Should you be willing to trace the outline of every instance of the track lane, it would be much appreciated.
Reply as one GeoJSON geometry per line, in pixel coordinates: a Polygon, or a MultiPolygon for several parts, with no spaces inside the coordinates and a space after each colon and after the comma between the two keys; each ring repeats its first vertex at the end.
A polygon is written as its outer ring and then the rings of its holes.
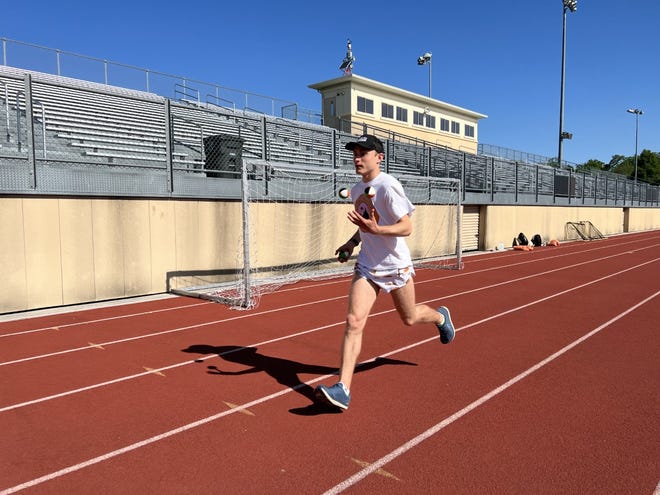
{"type": "MultiPolygon", "coordinates": [[[[259,434],[255,439],[254,435],[247,439],[247,441],[240,441],[235,436],[241,437],[241,431],[248,431],[245,429],[249,423],[249,428],[255,428],[254,421],[250,421],[248,416],[244,415],[238,419],[234,418],[238,423],[235,427],[210,423],[207,425],[210,429],[203,432],[199,432],[200,435],[211,437],[215,435],[221,435],[222,443],[227,442],[232,445],[224,445],[215,449],[215,455],[228,460],[224,465],[219,475],[213,478],[214,483],[221,483],[231,491],[236,491],[240,493],[248,493],[250,489],[257,488],[249,483],[245,484],[245,480],[235,479],[232,475],[240,474],[243,463],[248,462],[249,456],[257,456],[256,460],[259,464],[259,469],[264,471],[260,483],[272,483],[276,479],[272,476],[277,476],[277,466],[287,465],[282,462],[282,458],[277,449],[272,449],[273,443],[267,452],[263,452],[263,442],[260,448],[258,443],[253,442],[252,440],[258,442],[259,434]],[[238,450],[231,449],[225,453],[226,447],[238,447],[238,450]],[[273,462],[273,467],[268,463],[273,462]],[[230,427],[230,431],[226,430],[230,427]]],[[[393,416],[396,418],[406,418],[410,420],[410,414],[406,415],[406,410],[401,411],[401,414],[392,414],[392,412],[400,412],[387,409],[379,408],[379,411],[371,411],[375,413],[374,422],[364,438],[359,435],[354,443],[362,447],[369,444],[373,447],[374,439],[378,445],[382,445],[383,441],[388,439],[387,432],[380,431],[378,428],[378,420],[387,418],[393,416]]],[[[262,421],[257,427],[257,433],[261,432],[270,438],[277,439],[277,445],[285,445],[293,439],[285,435],[269,433],[261,427],[268,428],[268,425],[262,421]]],[[[150,451],[152,448],[157,449],[148,456],[152,458],[161,458],[169,452],[171,456],[171,444],[168,450],[167,445],[157,442],[149,446],[150,451]]],[[[138,487],[147,489],[156,486],[161,488],[167,493],[177,493],[174,491],[167,491],[166,486],[162,486],[158,484],[158,478],[154,479],[148,473],[152,471],[148,471],[142,474],[141,478],[145,477],[149,482],[154,484],[143,485],[139,482],[138,487]]],[[[335,446],[341,454],[346,454],[346,449],[341,447],[342,443],[341,438],[329,440],[325,444],[329,447],[335,446]]],[[[358,459],[351,452],[348,458],[344,455],[337,459],[338,462],[342,461],[349,466],[355,466],[358,459]]],[[[185,448],[185,452],[196,451],[196,444],[192,445],[185,439],[177,439],[177,445],[181,442],[185,448]]],[[[273,413],[275,417],[273,419],[278,425],[282,420],[281,413],[281,409],[276,409],[273,413]]],[[[118,469],[104,463],[99,467],[103,472],[107,469],[118,469]]],[[[156,470],[153,476],[162,476],[162,472],[153,464],[151,468],[156,470]]],[[[116,460],[121,463],[127,462],[131,467],[134,464],[132,460],[118,459],[116,460]]],[[[423,419],[429,418],[430,410],[421,411],[423,419]]],[[[392,406],[403,402],[395,399],[388,404],[392,406]]],[[[200,442],[201,440],[196,431],[193,435],[195,441],[200,442]]],[[[362,414],[358,419],[364,420],[371,415],[362,414]]],[[[150,468],[142,462],[138,462],[142,469],[150,468]]],[[[304,459],[308,459],[310,452],[303,452],[304,459]]],[[[176,481],[168,478],[169,481],[174,483],[174,486],[180,486],[176,481]]],[[[377,376],[369,374],[365,375],[372,380],[377,376]]],[[[451,398],[445,394],[443,400],[446,401],[451,398]]],[[[341,426],[344,418],[348,418],[348,415],[342,415],[341,426]]],[[[461,400],[461,395],[459,393],[455,400],[461,400]]],[[[202,458],[196,458],[196,462],[203,462],[202,458]]],[[[411,423],[403,421],[402,427],[411,423]]],[[[279,468],[281,472],[286,472],[286,468],[279,468]]],[[[393,428],[391,433],[397,432],[397,428],[393,428]]],[[[419,485],[415,484],[415,490],[419,490],[419,485]]],[[[298,458],[298,462],[304,463],[304,460],[298,458]]],[[[133,480],[130,486],[136,488],[133,480]]],[[[336,419],[335,417],[329,417],[330,421],[336,419]]],[[[316,434],[320,434],[322,439],[322,432],[317,431],[316,434]]],[[[447,407],[443,404],[444,409],[451,409],[447,407]]],[[[129,487],[122,485],[124,490],[129,487]]],[[[335,468],[336,473],[336,464],[332,463],[335,468]]],[[[350,429],[356,425],[350,425],[350,429]]],[[[115,463],[114,459],[110,464],[115,463]]],[[[493,377],[489,373],[488,377],[493,377]]],[[[331,448],[330,452],[335,452],[331,448]]],[[[217,459],[213,460],[217,464],[217,459]]],[[[350,423],[353,421],[346,420],[350,423]]],[[[124,469],[128,469],[125,465],[124,469]]]]}
{"type": "MultiPolygon", "coordinates": [[[[170,367],[177,367],[177,364],[162,364],[163,357],[172,356],[171,340],[167,340],[164,346],[150,342],[139,342],[140,336],[136,342],[118,340],[110,343],[130,343],[129,353],[123,352],[118,356],[113,350],[105,341],[95,345],[84,345],[70,349],[91,352],[89,356],[78,361],[78,368],[72,368],[67,359],[60,361],[60,367],[55,363],[49,363],[49,374],[45,377],[28,361],[5,373],[6,382],[17,384],[13,390],[9,384],[5,397],[11,397],[19,402],[26,402],[39,399],[29,395],[31,385],[36,386],[40,392],[49,391],[49,382],[54,388],[68,382],[76,388],[84,388],[88,376],[94,378],[97,383],[101,381],[124,380],[116,375],[99,375],[97,369],[106,370],[110,373],[115,373],[113,369],[122,366],[137,377],[152,369],[158,371],[170,367]],[[37,375],[32,380],[28,379],[36,370],[37,375]]],[[[202,325],[202,329],[213,326],[213,332],[223,332],[227,336],[236,334],[237,342],[243,342],[238,334],[249,333],[254,337],[267,328],[272,332],[267,335],[260,335],[264,341],[284,335],[289,324],[284,320],[284,328],[270,322],[271,309],[254,314],[240,313],[224,311],[230,315],[226,320],[221,319],[202,325]],[[243,324],[250,323],[236,332],[222,327],[219,323],[228,323],[231,327],[236,320],[243,320],[243,324]],[[260,318],[268,314],[268,323],[260,318]]],[[[312,304],[306,303],[296,306],[296,324],[304,325],[308,323],[312,325],[320,323],[318,315],[335,314],[338,308],[331,307],[326,310],[317,311],[322,301],[316,301],[312,304]]],[[[559,271],[554,270],[522,276],[544,276],[546,281],[553,274],[560,274],[562,283],[576,284],[575,276],[582,274],[567,274],[563,269],[559,271]]],[[[543,294],[549,282],[533,284],[528,282],[528,289],[519,296],[523,298],[536,294],[540,290],[543,294]]],[[[164,331],[154,336],[162,336],[171,332],[187,331],[191,334],[198,329],[196,324],[164,331]]],[[[615,255],[601,259],[607,261],[603,266],[610,270],[615,268],[612,260],[619,262],[625,261],[623,257],[615,255]]],[[[418,295],[421,300],[433,288],[421,281],[418,295]]],[[[393,312],[386,298],[380,298],[377,304],[382,305],[385,311],[393,312]]],[[[501,280],[496,282],[505,286],[512,283],[519,283],[522,278],[501,280]]],[[[334,303],[346,297],[340,296],[326,297],[326,302],[334,303]]],[[[338,319],[344,313],[339,313],[336,321],[325,323],[331,325],[340,324],[342,320],[338,319]]],[[[491,301],[497,301],[497,297],[488,297],[484,299],[486,306],[491,301]]],[[[487,285],[478,289],[478,294],[493,287],[487,285]]],[[[580,267],[579,263],[568,267],[580,267]]],[[[54,389],[52,395],[57,395],[58,391],[54,389]]]]}
{"type": "MultiPolygon", "coordinates": [[[[374,338],[369,338],[369,333],[367,336],[367,342],[369,342],[369,352],[375,352],[377,356],[386,353],[384,352],[376,352],[380,350],[378,344],[380,342],[388,344],[382,348],[388,351],[392,349],[391,345],[397,343],[398,339],[407,336],[415,335],[418,339],[419,335],[419,332],[414,332],[407,329],[402,329],[395,316],[390,313],[383,316],[389,323],[384,326],[387,328],[380,328],[383,326],[378,323],[379,319],[377,317],[374,322],[370,321],[370,325],[375,327],[378,326],[378,331],[381,331],[386,337],[381,341],[378,341],[374,338]]],[[[259,391],[264,391],[265,394],[268,391],[277,390],[274,386],[275,382],[272,377],[268,377],[268,379],[264,380],[265,373],[248,375],[240,377],[224,377],[210,376],[211,379],[215,379],[219,378],[229,384],[229,380],[231,380],[232,389],[236,389],[233,393],[234,396],[238,398],[242,398],[241,394],[246,390],[259,391]]],[[[426,366],[427,360],[422,358],[428,358],[425,353],[419,355],[415,354],[411,357],[416,357],[415,361],[420,361],[416,367],[405,366],[405,368],[390,366],[384,366],[373,370],[360,376],[359,380],[362,381],[364,375],[366,383],[372,377],[378,377],[380,382],[386,381],[389,384],[401,379],[397,379],[398,373],[404,373],[406,376],[411,373],[415,374],[421,370],[426,370],[426,366]],[[387,372],[389,373],[390,369],[397,369],[396,373],[392,380],[383,380],[382,373],[387,372]]],[[[273,347],[271,353],[269,347],[269,354],[273,356],[290,356],[292,359],[296,359],[300,362],[306,362],[303,358],[310,356],[310,345],[314,346],[313,351],[315,352],[324,346],[315,341],[315,336],[308,336],[298,338],[305,341],[298,347],[295,343],[290,346],[282,342],[280,347],[273,347]]],[[[175,398],[172,393],[168,394],[167,391],[173,389],[180,390],[179,387],[173,387],[172,384],[162,386],[162,391],[160,396],[154,392],[153,396],[163,400],[154,400],[154,403],[149,402],[148,407],[141,409],[138,407],[132,410],[131,413],[136,415],[141,418],[144,418],[147,414],[139,414],[140,409],[146,411],[158,406],[156,405],[161,403],[161,407],[167,407],[168,405],[172,408],[163,413],[166,417],[168,413],[171,415],[171,411],[178,411],[186,408],[181,404],[182,398],[175,398]]],[[[276,418],[280,418],[281,404],[283,402],[289,404],[293,407],[301,405],[301,400],[306,399],[299,394],[291,393],[287,393],[279,397],[278,395],[277,404],[271,414],[276,418]]],[[[460,310],[459,313],[464,314],[470,314],[474,312],[478,312],[478,308],[473,307],[469,304],[469,300],[475,297],[473,293],[469,298],[467,294],[464,296],[457,296],[452,304],[455,303],[460,310]]],[[[336,332],[333,336],[327,340],[327,349],[325,353],[327,361],[331,367],[336,356],[338,340],[335,336],[341,334],[336,332]]],[[[197,363],[202,369],[197,378],[189,376],[186,376],[181,379],[181,387],[185,386],[184,384],[198,381],[201,376],[206,374],[206,370],[204,369],[207,363],[197,363]]],[[[333,416],[329,417],[321,416],[316,418],[319,423],[326,424],[327,420],[334,424],[343,425],[346,423],[352,423],[352,421],[345,421],[345,418],[349,415],[343,415],[340,423],[336,423],[337,418],[333,416]]],[[[364,391],[360,391],[360,402],[364,403],[378,403],[378,401],[382,399],[379,395],[370,399],[364,391]]],[[[212,400],[212,398],[205,394],[206,386],[203,386],[198,389],[194,389],[195,394],[190,394],[202,397],[202,400],[212,400]]],[[[437,391],[443,394],[450,399],[453,397],[453,393],[461,394],[461,391],[453,391],[452,389],[444,387],[437,391]]],[[[461,353],[455,352],[452,346],[452,351],[442,353],[443,358],[451,359],[456,354],[462,354],[461,357],[465,358],[467,355],[461,353]]],[[[224,427],[223,425],[208,425],[214,432],[219,430],[223,432],[220,435],[228,433],[224,431],[224,427]]],[[[424,382],[432,382],[432,378],[437,375],[428,376],[420,375],[419,378],[421,383],[424,382]]],[[[414,351],[415,353],[423,349],[430,348],[431,344],[424,344],[416,347],[414,351]]],[[[246,454],[242,454],[239,452],[230,451],[232,456],[235,456],[239,458],[250,457],[246,454]]],[[[475,377],[473,386],[468,383],[470,391],[472,386],[478,387],[479,391],[482,387],[482,385],[475,377]]],[[[110,422],[106,429],[110,432],[117,431],[118,426],[113,426],[112,422],[110,422]]],[[[133,393],[140,397],[140,387],[137,387],[135,391],[128,390],[124,391],[128,394],[133,393]]],[[[286,426],[282,425],[289,433],[288,437],[292,435],[292,431],[289,428],[291,421],[285,421],[286,426]]],[[[495,353],[490,353],[491,358],[488,358],[496,363],[499,356],[495,353]]],[[[240,463],[232,467],[237,470],[234,474],[238,475],[240,470],[240,463]]],[[[281,456],[275,456],[272,462],[279,461],[281,462],[281,456]]],[[[107,400],[102,400],[104,397],[97,397],[97,400],[101,400],[103,404],[108,404],[107,400]]],[[[364,415],[355,414],[351,416],[358,416],[360,417],[355,419],[365,419],[364,415]]],[[[78,475],[69,475],[65,478],[76,479],[78,475]]],[[[301,448],[301,451],[306,455],[312,455],[306,450],[301,448]]],[[[76,408],[80,406],[74,403],[71,407],[72,410],[76,410],[76,408]]],[[[264,403],[263,407],[270,409],[271,405],[268,403],[264,403]]],[[[469,369],[461,376],[465,376],[474,370],[469,369]]],[[[88,441],[92,441],[93,431],[87,439],[88,441]]],[[[286,443],[283,444],[275,442],[270,446],[277,445],[286,445],[286,443]]],[[[211,456],[210,462],[212,463],[218,460],[211,456]]],[[[245,422],[248,415],[240,415],[245,422]]],[[[77,425],[72,424],[70,427],[72,432],[77,425]]],[[[522,345],[525,339],[523,337],[520,350],[526,348],[522,345]]],[[[183,403],[186,407],[191,408],[184,399],[183,403]]],[[[248,422],[251,428],[254,428],[254,422],[248,422]]],[[[202,465],[206,465],[206,461],[198,460],[202,465]]],[[[82,478],[86,478],[85,473],[79,473],[82,478]]],[[[213,477],[209,477],[217,482],[221,481],[212,476],[213,477]]],[[[228,416],[239,416],[239,414],[232,413],[228,416]]],[[[264,431],[268,430],[268,425],[264,425],[264,431]]],[[[90,402],[90,410],[92,410],[94,405],[90,402]]],[[[387,415],[382,418],[383,421],[387,421],[387,415]]],[[[57,442],[57,436],[54,436],[53,441],[57,442]]],[[[468,335],[468,333],[462,333],[458,336],[468,335]]],[[[289,416],[284,415],[284,418],[290,420],[289,416]]],[[[341,307],[338,312],[343,313],[343,309],[341,307]]],[[[312,419],[303,417],[303,421],[312,419]]],[[[120,395],[125,396],[123,392],[118,392],[120,395]]],[[[532,344],[528,344],[530,348],[534,348],[532,344]]],[[[209,381],[202,382],[205,384],[211,383],[209,381]]],[[[164,448],[168,442],[163,442],[164,448]]],[[[156,391],[159,390],[157,387],[152,390],[156,391]]],[[[374,434],[374,430],[368,430],[373,434],[374,434]]],[[[477,329],[472,327],[471,332],[477,329]]],[[[375,433],[376,438],[378,438],[379,434],[375,433]]],[[[351,461],[352,465],[355,466],[355,462],[351,461]]],[[[456,397],[455,400],[458,401],[460,397],[456,397]]],[[[90,425],[90,430],[93,430],[92,425],[90,425]]],[[[250,446],[249,441],[245,446],[250,446]]],[[[155,443],[153,448],[161,448],[155,446],[155,443]]],[[[146,478],[152,479],[150,475],[146,478]]],[[[55,486],[55,484],[51,485],[49,482],[49,486],[55,486]]],[[[225,419],[220,423],[224,424],[225,419]]],[[[124,462],[118,459],[117,462],[124,462]]],[[[492,321],[488,323],[492,326],[492,321]]],[[[517,356],[512,356],[512,360],[517,356]]],[[[62,410],[69,409],[63,407],[62,410]]],[[[44,413],[44,418],[48,415],[44,413]]],[[[105,421],[102,417],[100,421],[105,421]]],[[[200,427],[200,431],[205,428],[200,427]]],[[[389,306],[386,303],[384,307],[389,306]]],[[[519,353],[517,347],[516,349],[517,353],[519,353]]],[[[247,396],[245,400],[250,399],[247,396]]],[[[300,420],[301,416],[296,418],[300,420]]],[[[277,452],[278,452],[278,449],[273,449],[277,452]]],[[[130,469],[130,466],[124,469],[130,469]]],[[[103,442],[102,438],[99,443],[103,442]]],[[[460,349],[458,345],[456,349],[460,349]]],[[[184,418],[176,418],[180,420],[184,418]]],[[[181,440],[177,439],[177,443],[181,440]]],[[[494,297],[492,294],[490,298],[494,297]]],[[[406,425],[403,423],[402,427],[406,425]]],[[[455,343],[458,344],[459,340],[455,343]]],[[[322,438],[321,434],[318,435],[322,438]]],[[[65,451],[61,454],[64,455],[65,451]]],[[[294,339],[296,342],[298,339],[294,339]]],[[[435,346],[437,352],[437,346],[435,346]]],[[[309,424],[307,421],[305,424],[309,424]]],[[[62,482],[65,482],[63,478],[62,482]]],[[[451,405],[451,400],[449,402],[451,405]]]]}
{"type": "Polygon", "coordinates": [[[660,403],[656,394],[660,365],[657,360],[657,331],[647,323],[656,319],[658,292],[644,303],[616,321],[611,320],[585,334],[588,338],[495,397],[455,419],[451,417],[388,453],[363,470],[335,485],[326,493],[380,493],[384,492],[411,493],[422,487],[433,487],[447,494],[494,493],[528,494],[577,493],[590,494],[615,493],[628,494],[651,493],[658,473],[657,438],[651,432],[658,431],[655,419],[660,403]],[[407,482],[403,487],[373,473],[378,468],[385,469],[407,482]],[[628,330],[625,339],[621,337],[621,327],[628,330]],[[647,345],[655,340],[656,346],[647,345]]]}

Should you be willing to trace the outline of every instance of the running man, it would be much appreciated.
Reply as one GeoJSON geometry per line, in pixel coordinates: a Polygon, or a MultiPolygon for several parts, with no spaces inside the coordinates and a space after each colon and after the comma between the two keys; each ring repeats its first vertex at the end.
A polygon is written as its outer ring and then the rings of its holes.
{"type": "Polygon", "coordinates": [[[415,208],[407,197],[399,181],[379,168],[384,156],[384,145],[376,136],[364,135],[354,141],[346,144],[346,149],[352,150],[355,170],[363,179],[350,190],[356,209],[348,213],[348,219],[358,228],[350,239],[336,250],[335,254],[348,252],[348,257],[339,256],[339,262],[347,262],[355,247],[362,243],[362,247],[358,255],[349,294],[348,309],[342,347],[339,381],[331,386],[319,385],[314,392],[317,400],[336,406],[343,410],[347,410],[351,398],[350,391],[353,375],[361,349],[363,333],[370,312],[381,290],[391,295],[395,307],[403,323],[408,326],[424,323],[431,323],[437,326],[442,344],[448,344],[454,339],[455,331],[448,308],[442,306],[437,311],[427,305],[416,304],[413,278],[415,274],[409,249],[405,240],[412,232],[411,216],[415,208]]]}

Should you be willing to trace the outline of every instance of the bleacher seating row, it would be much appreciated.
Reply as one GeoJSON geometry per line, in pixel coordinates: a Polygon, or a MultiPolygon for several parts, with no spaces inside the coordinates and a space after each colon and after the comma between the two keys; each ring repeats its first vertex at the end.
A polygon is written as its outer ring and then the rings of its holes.
{"type": "MultiPolygon", "coordinates": [[[[208,172],[207,139],[214,136],[233,137],[240,141],[242,157],[292,163],[353,169],[352,154],[341,144],[354,137],[322,125],[300,122],[250,111],[187,100],[170,100],[155,94],[40,73],[31,73],[31,88],[35,154],[38,158],[79,164],[166,169],[171,161],[173,171],[208,172]]],[[[484,155],[474,155],[439,146],[423,145],[387,137],[386,168],[396,175],[425,175],[462,179],[464,191],[485,194],[555,194],[558,174],[565,177],[572,172],[484,155]]],[[[0,65],[0,156],[25,158],[27,150],[25,70],[0,65]]],[[[627,187],[620,176],[573,174],[574,189],[589,197],[610,199],[620,197],[619,189],[627,187]]]]}
{"type": "MultiPolygon", "coordinates": [[[[73,158],[110,163],[127,163],[135,160],[163,166],[166,159],[165,98],[147,93],[86,82],[81,85],[79,81],[42,74],[33,82],[32,97],[44,105],[48,153],[50,157],[73,158]]],[[[295,163],[306,163],[312,165],[332,165],[332,131],[327,127],[244,111],[186,101],[172,102],[173,162],[202,169],[205,153],[203,142],[205,137],[215,135],[235,136],[243,139],[243,156],[295,163]]],[[[12,124],[17,120],[16,111],[24,112],[23,71],[0,65],[0,80],[8,86],[10,96],[5,104],[11,114],[12,124]]],[[[409,160],[402,151],[400,159],[391,158],[395,170],[403,173],[419,173],[413,159],[409,160]]],[[[341,164],[351,166],[353,157],[340,146],[335,152],[341,164]]],[[[14,144],[19,144],[24,137],[16,136],[16,131],[8,128],[7,132],[14,144]]]]}

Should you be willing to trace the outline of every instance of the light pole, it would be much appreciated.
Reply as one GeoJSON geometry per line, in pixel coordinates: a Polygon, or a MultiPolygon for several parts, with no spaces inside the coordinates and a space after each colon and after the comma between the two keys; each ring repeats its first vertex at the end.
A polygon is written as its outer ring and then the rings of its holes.
{"type": "Polygon", "coordinates": [[[627,112],[635,115],[635,154],[634,177],[634,182],[636,187],[637,180],[638,160],[638,120],[639,116],[643,114],[643,111],[639,109],[628,109],[627,112]]]}
{"type": "Polygon", "coordinates": [[[421,56],[417,60],[418,65],[424,65],[428,63],[429,67],[429,98],[431,98],[432,88],[432,66],[431,62],[432,58],[432,52],[426,52],[421,56]]]}
{"type": "Polygon", "coordinates": [[[561,167],[563,156],[562,158],[563,150],[563,139],[568,137],[568,133],[564,133],[563,128],[564,96],[564,91],[565,65],[566,25],[567,9],[574,13],[577,8],[577,0],[563,0],[563,19],[562,42],[561,73],[560,111],[559,128],[558,163],[559,167],[561,167]]]}

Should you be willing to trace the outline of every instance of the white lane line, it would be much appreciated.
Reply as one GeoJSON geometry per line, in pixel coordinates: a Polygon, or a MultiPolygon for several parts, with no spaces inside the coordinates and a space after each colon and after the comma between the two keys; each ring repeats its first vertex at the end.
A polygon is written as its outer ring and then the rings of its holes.
{"type": "MultiPolygon", "coordinates": [[[[171,311],[190,308],[198,306],[212,304],[208,301],[198,303],[190,304],[173,307],[96,319],[38,328],[5,334],[0,334],[0,338],[25,335],[31,333],[48,331],[63,328],[79,326],[127,318],[137,317],[167,311],[171,311]]],[[[509,268],[509,267],[538,262],[606,249],[632,243],[633,241],[616,245],[600,246],[580,251],[573,251],[540,258],[540,257],[523,260],[517,259],[515,263],[478,270],[445,276],[417,282],[417,285],[453,278],[469,276],[483,272],[509,268]]],[[[311,284],[298,287],[283,287],[277,291],[281,292],[303,290],[312,287],[326,286],[340,283],[344,283],[346,279],[340,280],[328,280],[314,284],[311,284]]],[[[641,247],[629,252],[619,254],[626,254],[651,248],[658,245],[650,245],[641,247]]],[[[115,305],[110,304],[107,306],[102,306],[96,305],[92,308],[86,308],[82,311],[96,310],[115,305]]],[[[256,316],[261,313],[251,313],[250,316],[256,316]]],[[[516,253],[506,257],[520,256],[516,253]]],[[[53,312],[53,314],[63,314],[60,312],[53,312]]],[[[599,260],[611,257],[598,258],[599,260]]],[[[139,304],[131,302],[130,304],[139,304]]]]}
{"type": "MultiPolygon", "coordinates": [[[[218,358],[225,355],[235,352],[246,347],[242,347],[219,354],[214,354],[195,359],[177,363],[168,366],[152,369],[149,371],[142,372],[95,384],[44,397],[21,403],[11,405],[0,408],[0,413],[43,402],[64,397],[70,395],[99,388],[134,379],[151,375],[184,366],[193,364],[210,359],[218,358]]],[[[343,321],[330,324],[272,339],[248,345],[248,347],[257,347],[322,330],[343,324],[343,321]]]]}
{"type": "MultiPolygon", "coordinates": [[[[111,341],[98,343],[102,346],[108,346],[179,332],[232,321],[240,319],[249,318],[269,313],[285,311],[291,309],[333,301],[346,298],[346,294],[340,296],[284,307],[254,313],[250,313],[228,318],[161,331],[148,334],[111,341]]],[[[559,271],[605,260],[627,254],[628,253],[620,253],[557,268],[520,277],[516,279],[511,279],[501,282],[436,298],[428,301],[431,302],[476,292],[500,286],[507,285],[559,271]]],[[[4,362],[0,362],[0,367],[60,355],[81,351],[88,350],[94,347],[88,346],[66,349],[61,351],[33,356],[4,362]]],[[[503,267],[485,269],[481,271],[489,271],[503,267]]],[[[430,280],[420,282],[420,284],[430,282],[430,280]]]]}
{"type": "Polygon", "coordinates": [[[660,290],[608,321],[528,369],[473,402],[402,445],[360,471],[326,491],[323,495],[336,495],[351,487],[363,479],[410,450],[416,446],[439,432],[451,424],[536,371],[548,364],[618,320],[645,304],[660,294],[660,290]]]}
{"type": "MultiPolygon", "coordinates": [[[[359,472],[327,491],[327,495],[338,493],[343,491],[356,483],[443,429],[447,426],[544,366],[562,355],[589,338],[657,296],[660,292],[660,290],[606,322],[505,383],[406,443],[359,472]]],[[[324,375],[300,384],[294,387],[290,387],[233,408],[188,424],[77,464],[59,470],[2,491],[0,495],[7,495],[74,472],[123,454],[162,440],[186,431],[209,423],[228,415],[248,409],[268,401],[292,392],[300,388],[328,378],[333,375],[324,375]]],[[[429,341],[436,341],[437,336],[384,355],[389,356],[404,349],[408,349],[429,341]]]]}
{"type": "MultiPolygon", "coordinates": [[[[190,360],[155,369],[150,372],[146,372],[130,375],[84,387],[0,408],[0,413],[27,406],[110,385],[149,375],[154,372],[160,372],[195,363],[196,361],[217,358],[229,353],[224,353],[220,355],[215,354],[194,360],[190,360]]],[[[585,287],[646,265],[659,259],[655,259],[611,274],[594,280],[536,300],[520,306],[506,310],[502,312],[472,323],[463,326],[455,331],[464,330],[473,326],[479,325],[500,317],[526,308],[531,306],[585,287]]],[[[333,323],[249,345],[252,347],[257,347],[330,328],[344,324],[344,320],[333,323]]],[[[478,291],[484,288],[489,288],[508,283],[514,283],[522,279],[517,279],[495,284],[491,286],[468,290],[448,297],[452,297],[478,291]]],[[[436,336],[419,342],[408,347],[400,349],[395,352],[436,340],[436,336]]],[[[394,312],[395,308],[374,313],[370,317],[379,316],[394,312]]],[[[428,304],[438,300],[434,299],[420,302],[428,304]]]]}
{"type": "MultiPolygon", "coordinates": [[[[142,316],[155,314],[163,312],[190,308],[207,304],[210,304],[209,300],[201,303],[187,304],[185,305],[146,311],[96,319],[70,323],[66,324],[59,324],[56,326],[49,326],[5,334],[0,334],[0,338],[23,335],[51,330],[58,330],[69,327],[80,326],[126,318],[142,316]]],[[[95,310],[104,309],[96,307],[95,310]]]]}
{"type": "MultiPolygon", "coordinates": [[[[288,388],[245,404],[229,409],[217,414],[188,424],[116,450],[43,476],[1,491],[0,495],[8,495],[22,490],[85,468],[112,458],[140,448],[186,431],[209,423],[228,415],[245,410],[291,392],[305,384],[301,384],[293,388],[288,388]]],[[[322,379],[327,378],[332,375],[328,375],[313,380],[307,383],[313,383],[322,379]]]]}
{"type": "MultiPolygon", "coordinates": [[[[346,296],[342,295],[337,297],[305,303],[263,311],[258,313],[242,314],[237,316],[201,323],[176,328],[117,340],[104,342],[95,345],[105,346],[104,347],[143,339],[193,329],[202,328],[207,326],[219,324],[260,315],[288,310],[310,305],[313,305],[345,298],[346,296]]],[[[10,361],[0,362],[0,367],[34,360],[81,351],[90,349],[96,346],[89,345],[45,354],[32,356],[10,361]]]]}

